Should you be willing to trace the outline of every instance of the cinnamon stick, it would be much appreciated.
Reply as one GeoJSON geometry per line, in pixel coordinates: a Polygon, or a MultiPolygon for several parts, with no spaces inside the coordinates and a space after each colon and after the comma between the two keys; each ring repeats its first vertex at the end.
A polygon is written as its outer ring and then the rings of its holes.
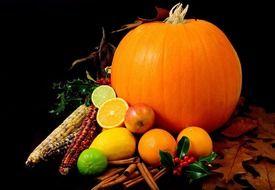
{"type": "Polygon", "coordinates": [[[128,176],[132,173],[134,172],[137,167],[137,164],[133,163],[135,164],[130,164],[128,168],[123,172],[123,175],[128,176]]]}
{"type": "Polygon", "coordinates": [[[117,168],[112,168],[103,173],[101,176],[97,177],[98,180],[102,181],[111,177],[114,175],[115,175],[123,171],[125,168],[121,167],[117,168]]]}
{"type": "Polygon", "coordinates": [[[132,164],[130,165],[129,165],[125,171],[120,176],[114,180],[112,180],[106,183],[104,183],[99,187],[102,188],[104,188],[102,189],[116,185],[125,181],[130,177],[132,173],[134,173],[135,170],[137,166],[136,164],[132,164]]]}
{"type": "Polygon", "coordinates": [[[151,174],[144,163],[137,163],[137,166],[139,170],[141,173],[141,174],[144,178],[144,179],[149,186],[152,190],[159,190],[159,188],[153,178],[151,174]]]}
{"type": "Polygon", "coordinates": [[[156,173],[153,177],[154,180],[156,181],[165,174],[167,173],[168,169],[169,168],[162,168],[161,170],[156,173]]]}
{"type": "MultiPolygon", "coordinates": [[[[144,177],[140,175],[138,175],[134,178],[130,179],[129,180],[124,182],[123,184],[126,189],[131,187],[132,186],[133,186],[144,180],[144,177]]],[[[160,171],[156,168],[150,170],[151,175],[155,175],[160,171]]]]}
{"type": "Polygon", "coordinates": [[[113,165],[125,165],[129,164],[138,163],[140,159],[139,157],[134,157],[126,159],[118,160],[109,161],[108,164],[113,165]]]}
{"type": "Polygon", "coordinates": [[[91,190],[97,190],[101,188],[103,187],[101,186],[117,178],[118,176],[119,178],[119,174],[115,174],[115,175],[109,177],[105,179],[92,188],[91,190]]]}

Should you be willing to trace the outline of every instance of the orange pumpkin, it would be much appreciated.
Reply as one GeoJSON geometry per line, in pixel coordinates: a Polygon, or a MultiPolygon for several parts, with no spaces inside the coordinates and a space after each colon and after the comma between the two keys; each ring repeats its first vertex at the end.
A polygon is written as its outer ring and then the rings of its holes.
{"type": "Polygon", "coordinates": [[[166,22],[155,22],[143,24],[132,30],[122,39],[117,48],[112,62],[111,77],[112,85],[118,96],[125,99],[129,104],[144,103],[152,107],[156,114],[156,126],[163,128],[171,132],[178,132],[189,125],[201,127],[210,132],[220,127],[229,119],[237,104],[240,95],[242,82],[242,75],[240,62],[238,56],[229,40],[226,36],[219,28],[207,21],[196,19],[183,19],[187,9],[182,9],[181,5],[177,5],[166,22]]]}

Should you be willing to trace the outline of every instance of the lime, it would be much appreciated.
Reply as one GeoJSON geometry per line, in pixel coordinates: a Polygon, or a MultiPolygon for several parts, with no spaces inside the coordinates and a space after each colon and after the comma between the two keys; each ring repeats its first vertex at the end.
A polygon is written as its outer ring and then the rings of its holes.
{"type": "Polygon", "coordinates": [[[99,108],[105,101],[110,99],[116,97],[116,94],[114,90],[111,86],[107,85],[101,85],[94,89],[94,91],[92,93],[91,98],[92,102],[95,106],[95,107],[99,108]]]}
{"type": "Polygon", "coordinates": [[[81,152],[80,156],[78,157],[77,164],[78,171],[83,175],[95,175],[99,174],[105,170],[108,164],[108,162],[107,158],[102,151],[99,150],[94,148],[88,148],[90,149],[85,149],[85,150],[81,152]]]}

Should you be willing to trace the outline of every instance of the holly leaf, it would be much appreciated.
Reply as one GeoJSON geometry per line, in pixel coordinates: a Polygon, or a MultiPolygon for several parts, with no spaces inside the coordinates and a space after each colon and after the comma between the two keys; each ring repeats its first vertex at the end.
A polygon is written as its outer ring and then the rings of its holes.
{"type": "Polygon", "coordinates": [[[160,157],[160,161],[163,167],[169,168],[173,168],[174,166],[173,158],[171,154],[168,152],[167,152],[160,150],[159,153],[160,157]]]}
{"type": "Polygon", "coordinates": [[[181,159],[185,156],[189,149],[190,143],[189,139],[187,138],[189,137],[183,136],[178,143],[177,148],[177,156],[181,159]]]}
{"type": "Polygon", "coordinates": [[[195,180],[208,176],[210,174],[211,174],[208,170],[207,166],[202,162],[198,161],[198,162],[193,163],[189,165],[185,168],[183,172],[185,175],[193,180],[195,180]]]}
{"type": "Polygon", "coordinates": [[[211,152],[208,156],[202,157],[199,158],[200,163],[201,162],[205,162],[209,163],[215,160],[218,155],[216,152],[211,152]]]}

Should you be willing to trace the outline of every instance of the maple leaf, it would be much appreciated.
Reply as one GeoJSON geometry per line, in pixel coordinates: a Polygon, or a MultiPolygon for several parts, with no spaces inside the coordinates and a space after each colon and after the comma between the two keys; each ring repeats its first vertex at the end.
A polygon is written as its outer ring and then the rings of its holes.
{"type": "Polygon", "coordinates": [[[257,163],[251,163],[250,166],[251,166],[255,169],[258,174],[259,175],[254,176],[250,173],[249,173],[244,176],[247,181],[256,189],[274,190],[275,188],[275,165],[271,163],[266,160],[262,160],[262,161],[256,164],[257,163]]]}
{"type": "MultiPolygon", "coordinates": [[[[244,174],[247,172],[246,171],[243,167],[242,162],[245,161],[252,160],[253,158],[251,155],[247,154],[248,150],[244,147],[242,146],[244,142],[235,141],[234,143],[230,143],[232,146],[229,148],[224,149],[223,152],[224,157],[220,159],[216,159],[214,162],[215,164],[219,164],[222,166],[214,170],[214,172],[220,173],[224,174],[222,180],[226,183],[227,183],[237,174],[244,174]]],[[[231,141],[226,141],[229,142],[231,141]]]]}
{"type": "MultiPolygon", "coordinates": [[[[271,144],[260,139],[253,139],[250,143],[249,141],[249,145],[255,149],[255,150],[250,151],[249,154],[255,156],[261,156],[267,158],[268,158],[275,161],[275,148],[272,147],[272,144],[271,144]]],[[[271,142],[273,142],[272,140],[271,142]]]]}

